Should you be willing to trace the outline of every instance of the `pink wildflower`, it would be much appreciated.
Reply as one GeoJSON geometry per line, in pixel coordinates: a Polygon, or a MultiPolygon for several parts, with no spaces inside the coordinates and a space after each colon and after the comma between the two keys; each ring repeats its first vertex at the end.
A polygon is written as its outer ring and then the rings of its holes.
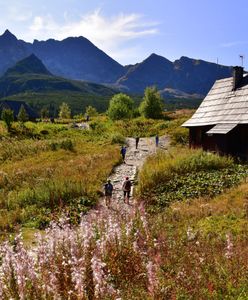
{"type": "Polygon", "coordinates": [[[231,240],[231,236],[230,234],[226,234],[226,249],[225,256],[228,260],[229,259],[233,256],[233,244],[231,240]]]}
{"type": "Polygon", "coordinates": [[[156,291],[158,287],[157,269],[158,267],[151,261],[149,261],[146,267],[147,268],[148,286],[148,290],[151,296],[154,296],[156,291]]]}

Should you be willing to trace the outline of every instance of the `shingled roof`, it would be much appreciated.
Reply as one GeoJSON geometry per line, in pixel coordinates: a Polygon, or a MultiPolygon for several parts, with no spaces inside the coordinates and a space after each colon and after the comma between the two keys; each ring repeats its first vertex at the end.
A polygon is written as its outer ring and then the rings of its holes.
{"type": "MultiPolygon", "coordinates": [[[[223,124],[227,125],[219,126],[216,130],[223,130],[228,132],[231,126],[232,128],[238,124],[248,124],[248,77],[246,74],[242,79],[239,86],[234,90],[233,87],[233,77],[228,78],[220,80],[217,80],[193,116],[182,125],[184,127],[191,127],[212,125],[223,124]]],[[[225,132],[217,132],[220,133],[227,133],[225,132]]]]}

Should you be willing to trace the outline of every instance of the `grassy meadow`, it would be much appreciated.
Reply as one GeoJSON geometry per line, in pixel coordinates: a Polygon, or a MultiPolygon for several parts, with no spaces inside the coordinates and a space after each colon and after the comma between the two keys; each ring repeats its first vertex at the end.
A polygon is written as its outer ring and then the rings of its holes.
{"type": "Polygon", "coordinates": [[[89,131],[71,129],[66,125],[47,124],[37,123],[27,123],[24,130],[19,128],[17,123],[13,127],[13,132],[9,136],[1,125],[2,137],[0,143],[0,160],[1,164],[0,183],[0,227],[1,231],[14,229],[17,224],[23,224],[40,228],[47,226],[53,215],[58,215],[66,209],[71,216],[79,217],[79,214],[95,204],[99,196],[99,190],[114,166],[119,163],[119,146],[111,143],[111,137],[101,137],[89,131]]]}
{"type": "Polygon", "coordinates": [[[120,154],[119,150],[120,144],[125,144],[125,136],[151,136],[157,133],[163,134],[168,125],[168,121],[158,120],[148,120],[141,118],[130,120],[113,122],[105,116],[99,116],[92,119],[89,123],[89,130],[84,130],[72,128],[72,124],[76,120],[55,120],[55,124],[43,122],[35,123],[28,122],[23,126],[15,121],[9,134],[1,122],[0,126],[0,229],[1,233],[17,230],[21,224],[29,228],[45,228],[51,220],[57,220],[64,212],[68,215],[73,223],[77,223],[81,214],[95,205],[102,193],[102,185],[112,171],[115,165],[120,162],[120,154]]]}
{"type": "Polygon", "coordinates": [[[90,122],[90,130],[81,131],[64,124],[37,124],[27,123],[24,131],[16,123],[10,136],[0,126],[1,140],[0,154],[1,168],[0,180],[1,194],[1,230],[10,230],[19,224],[32,227],[45,228],[50,220],[55,220],[37,238],[35,249],[25,248],[21,234],[1,245],[0,299],[104,299],[121,299],[125,300],[134,299],[179,299],[248,299],[248,238],[248,199],[247,166],[231,158],[198,150],[188,149],[187,144],[188,139],[187,130],[179,126],[191,112],[183,111],[169,114],[168,120],[148,120],[137,118],[132,120],[112,122],[104,116],[99,116],[90,122]],[[124,211],[121,205],[118,210],[96,211],[80,219],[79,215],[91,207],[99,197],[101,186],[115,164],[119,163],[119,144],[124,143],[124,136],[152,136],[157,133],[170,135],[171,147],[166,151],[159,150],[147,159],[138,176],[138,185],[136,189],[136,204],[124,211]],[[58,220],[62,211],[67,212],[66,217],[58,220]],[[16,138],[14,132],[18,132],[20,138],[16,138]]]}

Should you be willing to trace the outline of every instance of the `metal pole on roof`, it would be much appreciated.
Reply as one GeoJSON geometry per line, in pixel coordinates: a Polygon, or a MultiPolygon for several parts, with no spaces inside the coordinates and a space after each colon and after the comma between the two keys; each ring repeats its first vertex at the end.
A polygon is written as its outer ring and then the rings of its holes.
{"type": "Polygon", "coordinates": [[[244,55],[239,55],[239,56],[241,60],[241,65],[243,68],[244,56],[244,55]]]}

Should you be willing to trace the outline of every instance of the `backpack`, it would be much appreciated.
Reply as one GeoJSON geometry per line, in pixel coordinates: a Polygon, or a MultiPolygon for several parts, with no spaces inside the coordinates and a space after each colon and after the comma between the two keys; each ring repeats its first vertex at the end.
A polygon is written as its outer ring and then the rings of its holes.
{"type": "Polygon", "coordinates": [[[126,148],[124,147],[122,147],[120,151],[121,154],[125,154],[126,152],[126,148]]]}
{"type": "Polygon", "coordinates": [[[132,185],[130,180],[126,180],[123,184],[123,190],[128,191],[132,190],[131,189],[131,185],[132,185]]]}
{"type": "Polygon", "coordinates": [[[113,185],[110,183],[106,183],[104,188],[105,190],[105,194],[107,195],[111,195],[113,190],[113,185]]]}

